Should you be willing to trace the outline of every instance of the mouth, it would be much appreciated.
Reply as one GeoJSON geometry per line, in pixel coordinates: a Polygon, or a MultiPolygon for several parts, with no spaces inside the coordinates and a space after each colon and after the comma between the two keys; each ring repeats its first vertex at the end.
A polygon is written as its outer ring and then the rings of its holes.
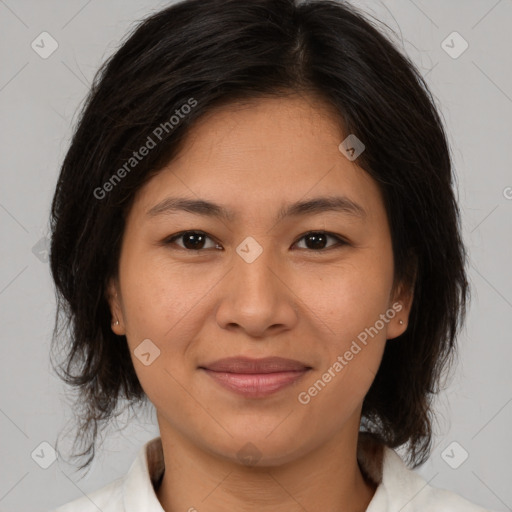
{"type": "Polygon", "coordinates": [[[303,377],[312,368],[298,361],[276,357],[271,357],[260,359],[255,359],[244,357],[238,357],[219,360],[199,367],[203,371],[219,385],[237,394],[250,398],[262,398],[288,387],[303,377]]]}

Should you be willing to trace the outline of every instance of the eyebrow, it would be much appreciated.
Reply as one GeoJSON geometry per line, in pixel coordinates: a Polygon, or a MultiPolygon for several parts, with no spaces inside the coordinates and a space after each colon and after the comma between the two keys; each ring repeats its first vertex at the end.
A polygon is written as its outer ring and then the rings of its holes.
{"type": "MultiPolygon", "coordinates": [[[[287,217],[323,213],[331,211],[340,212],[357,218],[364,219],[367,217],[367,212],[362,206],[345,196],[330,196],[326,197],[319,197],[309,200],[296,202],[282,207],[278,212],[275,221],[276,223],[287,217]]],[[[225,208],[215,203],[206,200],[175,197],[167,197],[147,211],[147,214],[150,218],[162,215],[174,214],[180,211],[184,211],[195,214],[232,221],[237,217],[233,211],[225,208]]]]}

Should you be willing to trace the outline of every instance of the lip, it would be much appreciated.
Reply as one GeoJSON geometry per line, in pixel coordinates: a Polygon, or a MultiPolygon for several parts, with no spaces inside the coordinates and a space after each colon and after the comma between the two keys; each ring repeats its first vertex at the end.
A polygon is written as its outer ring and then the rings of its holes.
{"type": "Polygon", "coordinates": [[[312,368],[298,361],[276,357],[271,357],[260,359],[253,359],[244,357],[222,359],[198,368],[202,370],[221,386],[235,393],[248,398],[263,398],[291,385],[304,376],[312,368]]]}
{"type": "Polygon", "coordinates": [[[278,357],[269,357],[257,359],[241,356],[243,357],[234,357],[226,358],[202,365],[199,367],[218,372],[224,372],[242,374],[261,374],[296,371],[301,371],[312,368],[301,362],[295,360],[278,357]]]}

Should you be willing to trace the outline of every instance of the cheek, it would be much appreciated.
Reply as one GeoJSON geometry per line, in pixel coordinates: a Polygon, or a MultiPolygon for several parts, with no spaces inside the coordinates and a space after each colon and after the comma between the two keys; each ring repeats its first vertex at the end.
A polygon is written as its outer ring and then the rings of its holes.
{"type": "Polygon", "coordinates": [[[166,265],[159,261],[146,259],[143,263],[135,258],[125,261],[122,287],[126,335],[134,368],[141,385],[153,404],[164,408],[169,401],[184,408],[187,395],[180,384],[185,381],[184,376],[195,367],[195,361],[184,356],[192,340],[196,339],[204,314],[202,306],[205,294],[212,285],[212,277],[205,277],[196,272],[193,278],[190,272],[184,272],[174,266],[166,265]]]}
{"type": "Polygon", "coordinates": [[[393,276],[392,254],[385,257],[386,252],[381,252],[382,257],[377,258],[368,253],[368,258],[353,259],[350,264],[341,264],[331,268],[328,274],[315,281],[315,285],[303,290],[302,297],[306,298],[305,303],[314,314],[309,316],[316,325],[315,329],[323,352],[322,365],[308,383],[309,387],[304,390],[314,403],[313,408],[338,410],[341,415],[354,410],[362,401],[373,381],[380,365],[387,338],[387,323],[381,320],[381,315],[386,314],[393,276]],[[309,388],[314,396],[308,395],[309,388]]]}
{"type": "Polygon", "coordinates": [[[198,303],[211,285],[214,276],[209,272],[191,272],[180,265],[171,263],[163,257],[134,254],[126,257],[121,267],[122,277],[122,289],[127,328],[131,334],[136,334],[145,336],[150,332],[155,336],[160,338],[185,316],[198,303]]]}
{"type": "Polygon", "coordinates": [[[341,349],[367,327],[373,326],[381,314],[385,313],[389,306],[389,299],[393,278],[393,268],[392,255],[375,258],[375,252],[367,253],[338,264],[330,266],[323,271],[319,275],[306,280],[298,280],[303,283],[298,293],[301,299],[307,307],[305,311],[310,311],[314,313],[313,317],[328,335],[336,339],[337,349],[341,349]]]}
{"type": "Polygon", "coordinates": [[[299,402],[311,411],[311,417],[320,417],[328,411],[330,422],[326,421],[325,428],[337,429],[361,404],[371,385],[379,368],[386,343],[386,322],[381,320],[388,310],[388,301],[392,278],[391,270],[375,263],[374,265],[352,265],[337,269],[332,275],[321,280],[322,286],[309,288],[310,294],[302,293],[306,299],[307,310],[314,312],[308,316],[315,324],[319,350],[322,354],[322,362],[308,381],[299,389],[303,393],[299,402]]]}
{"type": "MultiPolygon", "coordinates": [[[[209,267],[198,265],[181,265],[162,257],[139,259],[132,257],[124,262],[122,287],[126,335],[136,370],[141,366],[134,356],[134,352],[143,340],[149,339],[157,346],[160,353],[154,364],[175,373],[180,374],[185,371],[184,364],[190,364],[192,368],[196,362],[187,352],[192,342],[200,337],[200,331],[211,317],[210,313],[212,309],[211,298],[217,286],[222,286],[222,280],[229,278],[226,269],[209,267]]],[[[145,378],[144,374],[140,379],[142,385],[145,378]]]]}

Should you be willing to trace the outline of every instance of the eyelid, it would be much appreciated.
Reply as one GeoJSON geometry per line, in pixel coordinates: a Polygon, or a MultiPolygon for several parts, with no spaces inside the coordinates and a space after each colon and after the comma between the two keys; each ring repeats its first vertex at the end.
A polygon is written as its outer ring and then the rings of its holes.
{"type": "Polygon", "coordinates": [[[349,245],[349,241],[340,235],[328,231],[322,230],[309,230],[299,236],[292,246],[295,245],[305,237],[310,234],[319,233],[335,239],[337,243],[328,247],[324,249],[315,250],[306,248],[304,249],[299,249],[315,253],[320,253],[328,251],[328,250],[338,248],[342,246],[349,245]]]}
{"type": "MultiPolygon", "coordinates": [[[[350,242],[342,236],[325,230],[310,230],[301,234],[292,245],[292,247],[308,235],[319,233],[335,239],[337,243],[326,248],[317,250],[305,248],[301,248],[298,250],[303,250],[315,253],[320,253],[347,245],[350,245],[350,242]]],[[[203,235],[213,241],[217,246],[221,245],[216,239],[204,231],[200,230],[188,229],[174,234],[167,237],[162,241],[163,245],[170,245],[187,233],[191,233],[203,235]]],[[[207,249],[196,249],[198,250],[183,248],[185,247],[177,246],[181,249],[188,252],[201,252],[207,249]]],[[[218,250],[217,247],[214,248],[218,250]]]]}
{"type": "MultiPolygon", "coordinates": [[[[162,242],[164,246],[173,244],[175,240],[182,238],[183,234],[192,233],[202,235],[212,240],[216,245],[220,245],[218,241],[213,237],[206,232],[201,230],[187,229],[189,230],[184,230],[180,232],[176,233],[165,238],[162,242]]],[[[200,252],[206,249],[200,249],[196,250],[184,248],[185,247],[177,246],[181,249],[188,252],[200,252]]],[[[217,249],[217,247],[214,248],[217,249]]]]}

